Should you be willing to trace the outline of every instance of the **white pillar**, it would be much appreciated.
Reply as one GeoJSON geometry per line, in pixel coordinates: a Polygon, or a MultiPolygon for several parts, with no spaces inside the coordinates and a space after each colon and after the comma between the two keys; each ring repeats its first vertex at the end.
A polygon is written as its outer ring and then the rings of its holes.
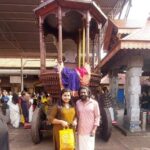
{"type": "Polygon", "coordinates": [[[116,71],[112,71],[109,75],[110,91],[110,92],[112,96],[112,97],[115,101],[117,99],[118,85],[118,73],[116,71]]]}
{"type": "Polygon", "coordinates": [[[142,57],[137,56],[133,56],[133,57],[129,59],[128,64],[126,75],[126,81],[125,92],[126,102],[127,114],[125,120],[125,124],[124,122],[125,127],[129,129],[132,133],[133,132],[141,131],[140,124],[140,110],[139,101],[139,97],[141,93],[140,77],[142,73],[143,60],[142,57]]]}
{"type": "Polygon", "coordinates": [[[109,84],[110,89],[109,87],[110,91],[113,101],[114,115],[116,121],[117,119],[117,113],[116,109],[115,109],[117,104],[117,100],[118,86],[118,81],[119,83],[118,78],[118,74],[116,70],[115,70],[110,73],[109,74],[109,80],[110,86],[109,84]]]}

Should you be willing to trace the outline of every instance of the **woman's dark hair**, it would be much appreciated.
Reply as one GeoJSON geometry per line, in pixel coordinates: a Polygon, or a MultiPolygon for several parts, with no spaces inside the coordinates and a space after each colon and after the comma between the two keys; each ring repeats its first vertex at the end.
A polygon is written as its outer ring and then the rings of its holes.
{"type": "Polygon", "coordinates": [[[14,93],[13,92],[12,98],[12,102],[13,104],[17,104],[19,100],[18,94],[14,93]]]}
{"type": "Polygon", "coordinates": [[[61,92],[61,100],[59,101],[59,105],[62,106],[63,105],[62,96],[65,92],[69,92],[71,96],[71,98],[69,102],[70,105],[73,106],[74,106],[74,104],[72,100],[71,90],[69,89],[63,89],[61,92]]]}
{"type": "Polygon", "coordinates": [[[70,92],[71,95],[71,90],[69,89],[62,89],[61,93],[61,97],[65,92],[70,92]]]}
{"type": "Polygon", "coordinates": [[[106,87],[102,87],[102,89],[104,92],[108,92],[108,88],[106,87]]]}
{"type": "Polygon", "coordinates": [[[78,94],[80,97],[80,93],[82,89],[84,89],[88,92],[88,96],[91,97],[91,89],[90,91],[89,87],[83,86],[81,87],[80,87],[78,91],[78,94]]]}
{"type": "Polygon", "coordinates": [[[22,91],[21,94],[21,96],[25,96],[26,92],[27,91],[22,91]]]}

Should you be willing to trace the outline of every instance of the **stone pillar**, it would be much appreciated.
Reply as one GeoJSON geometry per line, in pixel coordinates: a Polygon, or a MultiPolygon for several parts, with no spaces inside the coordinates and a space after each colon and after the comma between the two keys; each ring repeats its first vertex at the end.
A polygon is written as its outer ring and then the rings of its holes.
{"type": "Polygon", "coordinates": [[[124,118],[124,124],[127,129],[132,132],[136,132],[141,131],[140,124],[140,114],[139,97],[141,92],[140,77],[142,73],[143,60],[142,57],[136,56],[134,56],[129,59],[127,68],[126,77],[125,93],[126,103],[127,114],[124,118]]]}
{"type": "Polygon", "coordinates": [[[117,113],[116,109],[117,105],[117,100],[118,86],[118,81],[119,83],[118,78],[118,74],[116,70],[113,70],[113,71],[109,73],[109,82],[110,84],[109,85],[110,89],[109,87],[110,91],[110,94],[111,92],[113,102],[111,103],[113,103],[114,113],[115,120],[117,120],[117,113]]]}

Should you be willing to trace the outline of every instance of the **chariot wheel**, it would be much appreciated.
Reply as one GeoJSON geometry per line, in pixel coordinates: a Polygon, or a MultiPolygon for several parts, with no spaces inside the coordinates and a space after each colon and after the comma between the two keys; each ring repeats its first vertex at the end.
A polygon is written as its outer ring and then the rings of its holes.
{"type": "Polygon", "coordinates": [[[103,140],[107,142],[111,136],[112,128],[112,122],[110,113],[108,109],[109,108],[103,108],[101,111],[101,119],[100,132],[100,136],[103,140]]]}

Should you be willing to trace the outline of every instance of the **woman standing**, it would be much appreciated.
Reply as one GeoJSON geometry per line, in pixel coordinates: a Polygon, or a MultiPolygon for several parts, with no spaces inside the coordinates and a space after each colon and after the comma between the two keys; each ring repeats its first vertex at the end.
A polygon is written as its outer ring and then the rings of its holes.
{"type": "Polygon", "coordinates": [[[74,128],[75,122],[74,124],[75,116],[75,109],[71,100],[71,91],[68,89],[63,89],[61,93],[61,100],[59,105],[54,106],[49,114],[48,119],[48,120],[52,125],[53,123],[53,141],[55,148],[54,146],[54,150],[60,150],[60,145],[59,134],[59,130],[60,130],[66,127],[73,128],[74,128]]]}
{"type": "Polygon", "coordinates": [[[20,123],[20,116],[19,103],[18,105],[19,101],[19,98],[17,94],[15,93],[13,93],[12,100],[13,101],[9,102],[10,116],[10,120],[13,127],[18,128],[20,123]]]}

